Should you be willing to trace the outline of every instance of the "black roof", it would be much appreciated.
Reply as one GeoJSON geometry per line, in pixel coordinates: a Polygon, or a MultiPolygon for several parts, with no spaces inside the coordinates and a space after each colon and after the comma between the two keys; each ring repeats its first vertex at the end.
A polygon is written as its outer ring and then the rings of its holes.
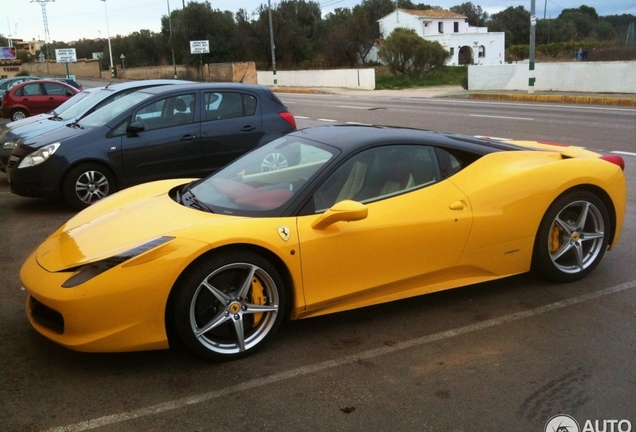
{"type": "Polygon", "coordinates": [[[190,84],[194,82],[192,81],[169,79],[154,79],[152,80],[140,80],[124,82],[111,82],[104,87],[106,88],[120,90],[140,87],[159,86],[171,84],[190,84]]]}
{"type": "Polygon", "coordinates": [[[482,155],[498,151],[521,150],[527,150],[520,147],[500,142],[464,135],[430,131],[421,129],[381,126],[353,125],[344,124],[313,127],[299,130],[290,134],[290,136],[297,136],[323,143],[338,148],[346,153],[355,152],[361,149],[386,144],[423,144],[432,145],[443,148],[461,150],[482,155]]]}
{"type": "Polygon", "coordinates": [[[180,84],[177,86],[170,86],[152,87],[141,90],[144,92],[154,94],[160,94],[173,91],[218,89],[227,90],[251,90],[256,92],[271,91],[269,88],[261,85],[252,84],[234,83],[225,82],[205,83],[198,82],[200,83],[194,83],[180,84]]]}

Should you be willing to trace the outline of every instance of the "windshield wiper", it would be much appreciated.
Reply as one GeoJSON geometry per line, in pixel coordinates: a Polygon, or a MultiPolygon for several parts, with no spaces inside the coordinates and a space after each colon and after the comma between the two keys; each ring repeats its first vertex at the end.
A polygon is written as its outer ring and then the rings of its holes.
{"type": "Polygon", "coordinates": [[[79,124],[78,121],[74,121],[76,122],[69,123],[65,126],[72,128],[77,128],[84,129],[84,127],[79,124]]]}
{"type": "Polygon", "coordinates": [[[187,185],[184,189],[182,194],[177,194],[177,200],[181,202],[183,205],[203,211],[213,213],[213,211],[205,204],[197,198],[191,190],[187,189],[187,185]]]}

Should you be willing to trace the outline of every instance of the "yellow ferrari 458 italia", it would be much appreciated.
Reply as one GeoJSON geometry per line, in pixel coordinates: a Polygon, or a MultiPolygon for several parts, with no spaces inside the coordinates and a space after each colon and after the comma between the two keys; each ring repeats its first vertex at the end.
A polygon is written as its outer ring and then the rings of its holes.
{"type": "Polygon", "coordinates": [[[73,350],[99,352],[144,350],[168,348],[171,329],[196,353],[213,360],[232,360],[254,352],[270,338],[284,318],[299,319],[366,306],[533,271],[561,283],[580,279],[592,271],[619,239],[626,206],[626,184],[621,156],[602,155],[574,147],[538,142],[501,141],[407,129],[339,125],[300,130],[262,146],[206,178],[157,181],[126,189],[81,211],[44,241],[23,264],[20,277],[28,295],[26,312],[33,327],[44,336],[73,350]]]}

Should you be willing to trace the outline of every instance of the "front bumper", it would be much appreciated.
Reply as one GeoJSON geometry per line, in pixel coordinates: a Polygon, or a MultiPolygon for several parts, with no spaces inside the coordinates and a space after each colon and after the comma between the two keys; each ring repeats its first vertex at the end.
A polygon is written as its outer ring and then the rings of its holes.
{"type": "Polygon", "coordinates": [[[200,244],[187,242],[188,250],[171,245],[163,256],[156,260],[141,260],[136,265],[133,260],[112,268],[74,288],[62,288],[62,284],[72,275],[72,271],[48,272],[37,263],[35,250],[21,267],[20,278],[28,296],[26,303],[26,313],[34,329],[47,338],[70,349],[87,352],[117,352],[162,349],[168,348],[165,314],[168,296],[176,280],[190,260],[189,253],[194,254],[200,244]]]}

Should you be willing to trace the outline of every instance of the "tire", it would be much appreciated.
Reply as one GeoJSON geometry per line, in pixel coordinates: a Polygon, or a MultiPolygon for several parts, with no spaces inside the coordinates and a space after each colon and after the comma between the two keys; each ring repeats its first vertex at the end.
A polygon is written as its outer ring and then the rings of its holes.
{"type": "Polygon", "coordinates": [[[231,251],[205,257],[188,269],[175,285],[169,306],[170,318],[178,335],[193,352],[209,360],[228,361],[244,357],[251,354],[261,347],[277,329],[284,316],[286,296],[282,280],[275,267],[260,255],[247,251],[231,251]]]}
{"type": "Polygon", "coordinates": [[[261,172],[267,172],[289,167],[290,163],[285,155],[281,153],[276,152],[266,155],[261,164],[261,172]]]}
{"type": "Polygon", "coordinates": [[[28,113],[25,110],[21,109],[14,109],[16,110],[12,111],[10,115],[11,121],[17,121],[25,118],[28,117],[28,113]]]}
{"type": "Polygon", "coordinates": [[[113,194],[116,190],[114,177],[108,169],[101,165],[92,163],[82,164],[72,168],[66,175],[63,182],[62,190],[65,201],[72,207],[78,210],[85,208],[109,195],[113,194]]]}
{"type": "Polygon", "coordinates": [[[593,193],[585,191],[572,191],[561,196],[550,206],[542,221],[537,234],[533,255],[532,270],[539,275],[558,282],[569,282],[579,280],[591,272],[601,260],[607,248],[611,228],[607,209],[603,202],[593,193]]]}

